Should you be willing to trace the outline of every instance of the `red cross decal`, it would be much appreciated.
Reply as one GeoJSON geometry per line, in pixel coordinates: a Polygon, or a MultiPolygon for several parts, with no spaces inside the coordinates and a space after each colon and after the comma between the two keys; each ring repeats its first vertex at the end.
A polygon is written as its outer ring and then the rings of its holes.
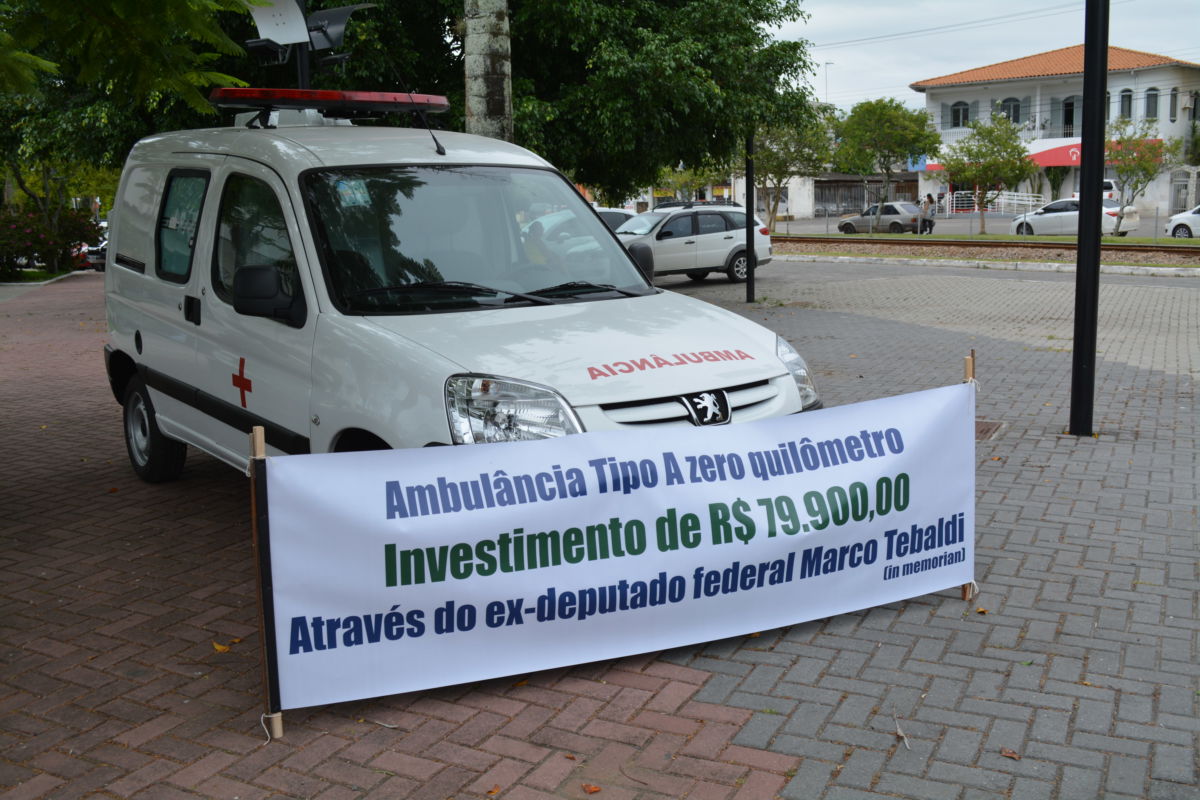
{"type": "Polygon", "coordinates": [[[239,358],[239,368],[238,373],[232,375],[232,385],[240,390],[241,407],[247,408],[246,397],[246,393],[252,391],[252,381],[245,377],[245,357],[239,358]]]}

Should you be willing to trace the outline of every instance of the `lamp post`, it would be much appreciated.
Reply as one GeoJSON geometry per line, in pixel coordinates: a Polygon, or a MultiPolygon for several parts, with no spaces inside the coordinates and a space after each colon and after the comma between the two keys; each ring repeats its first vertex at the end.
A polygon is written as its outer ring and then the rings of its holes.
{"type": "Polygon", "coordinates": [[[831,62],[825,61],[823,67],[824,65],[825,89],[825,103],[828,104],[829,102],[828,75],[828,66],[832,65],[835,62],[831,62]]]}

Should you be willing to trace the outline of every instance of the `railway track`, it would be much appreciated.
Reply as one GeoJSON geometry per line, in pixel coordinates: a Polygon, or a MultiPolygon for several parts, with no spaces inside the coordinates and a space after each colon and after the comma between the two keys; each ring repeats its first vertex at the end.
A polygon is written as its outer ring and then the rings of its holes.
{"type": "MultiPolygon", "coordinates": [[[[1000,240],[941,239],[929,237],[900,236],[892,237],[861,237],[853,235],[787,235],[771,234],[772,242],[812,245],[827,243],[877,245],[881,246],[945,248],[974,249],[980,251],[1003,249],[1057,250],[1066,253],[1076,253],[1077,247],[1075,243],[1047,241],[1000,240]]],[[[1104,242],[1101,250],[1110,253],[1124,252],[1148,255],[1184,255],[1190,258],[1200,258],[1200,244],[1186,245],[1124,244],[1104,242]]]]}

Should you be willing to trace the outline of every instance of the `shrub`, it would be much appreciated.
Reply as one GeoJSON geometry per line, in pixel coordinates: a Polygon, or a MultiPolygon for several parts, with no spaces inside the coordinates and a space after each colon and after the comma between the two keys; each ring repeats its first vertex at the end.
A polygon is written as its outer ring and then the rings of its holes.
{"type": "Polygon", "coordinates": [[[100,235],[99,228],[85,211],[59,209],[48,220],[46,215],[12,206],[0,210],[0,278],[13,278],[19,269],[41,266],[54,274],[86,266],[86,259],[81,250],[81,245],[98,242],[100,235]]]}

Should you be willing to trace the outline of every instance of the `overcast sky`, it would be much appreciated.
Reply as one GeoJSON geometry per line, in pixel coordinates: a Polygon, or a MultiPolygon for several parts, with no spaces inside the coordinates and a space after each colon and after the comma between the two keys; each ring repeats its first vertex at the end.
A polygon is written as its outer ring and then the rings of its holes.
{"type": "MultiPolygon", "coordinates": [[[[893,96],[912,108],[924,107],[924,95],[907,88],[911,83],[959,71],[1084,43],[1084,0],[986,0],[968,3],[961,0],[803,0],[809,19],[780,29],[779,39],[807,39],[816,69],[809,82],[816,97],[848,111],[858,101],[893,96]]],[[[1109,44],[1200,63],[1200,0],[1110,0],[1109,44]]]]}

